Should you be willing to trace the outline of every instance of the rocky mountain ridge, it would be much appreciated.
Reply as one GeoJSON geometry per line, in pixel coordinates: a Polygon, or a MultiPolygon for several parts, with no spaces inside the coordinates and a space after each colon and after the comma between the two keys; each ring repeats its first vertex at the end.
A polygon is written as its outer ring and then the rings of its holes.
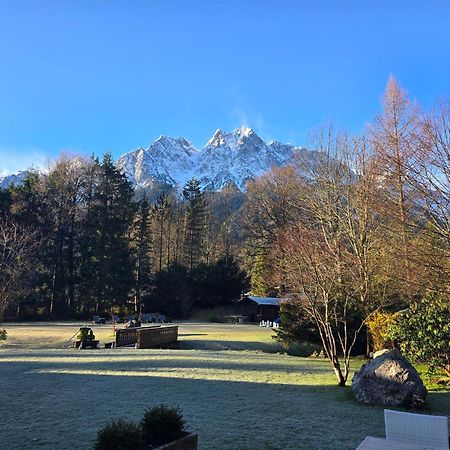
{"type": "Polygon", "coordinates": [[[229,184],[235,184],[240,190],[244,190],[247,181],[263,174],[272,168],[286,165],[292,162],[295,156],[299,153],[307,163],[313,163],[316,159],[315,152],[311,152],[303,148],[274,141],[267,143],[258,136],[251,128],[242,127],[230,132],[225,132],[219,129],[201,150],[196,149],[191,143],[184,138],[172,138],[164,136],[160,137],[146,149],[140,148],[125,154],[118,159],[117,165],[135,186],[144,188],[160,183],[166,184],[176,187],[182,186],[190,179],[194,177],[200,181],[202,188],[217,191],[229,184]]]}

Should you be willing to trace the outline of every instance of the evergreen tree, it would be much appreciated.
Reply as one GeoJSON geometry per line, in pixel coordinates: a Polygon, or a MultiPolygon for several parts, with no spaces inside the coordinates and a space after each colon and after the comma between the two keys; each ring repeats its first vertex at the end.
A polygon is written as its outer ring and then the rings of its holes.
{"type": "Polygon", "coordinates": [[[177,264],[171,264],[168,268],[156,273],[152,292],[146,303],[147,309],[155,310],[165,314],[169,316],[179,318],[187,315],[191,310],[193,302],[192,295],[192,280],[189,272],[183,265],[177,264]]]}
{"type": "Polygon", "coordinates": [[[134,268],[134,300],[135,312],[141,312],[141,306],[144,298],[149,295],[151,279],[151,251],[152,243],[150,231],[150,208],[147,198],[143,197],[138,203],[135,212],[131,234],[131,245],[134,268]]]}
{"type": "Polygon", "coordinates": [[[155,261],[155,266],[160,272],[164,266],[164,260],[166,260],[167,266],[170,264],[170,229],[171,201],[168,195],[163,192],[156,199],[153,210],[155,245],[154,249],[155,261]]]}
{"type": "Polygon", "coordinates": [[[212,264],[200,264],[192,272],[194,296],[196,306],[201,307],[212,307],[230,304],[234,301],[237,301],[241,296],[250,286],[249,278],[245,272],[240,268],[233,256],[229,255],[225,255],[216,262],[212,264]]]}
{"type": "Polygon", "coordinates": [[[115,305],[122,305],[126,303],[133,284],[133,272],[129,241],[129,229],[132,222],[134,209],[132,201],[133,189],[123,174],[115,167],[110,154],[106,154],[100,166],[99,178],[93,198],[89,219],[94,227],[94,235],[92,236],[90,265],[92,272],[90,277],[92,293],[94,295],[96,310],[109,308],[115,305]]]}
{"type": "Polygon", "coordinates": [[[199,181],[193,178],[186,184],[183,190],[183,197],[186,203],[185,220],[185,238],[184,242],[185,260],[188,268],[191,270],[200,263],[202,257],[206,227],[206,207],[205,194],[201,191],[199,181]]]}
{"type": "Polygon", "coordinates": [[[10,216],[12,201],[11,190],[9,189],[0,189],[0,218],[5,218],[10,216]]]}

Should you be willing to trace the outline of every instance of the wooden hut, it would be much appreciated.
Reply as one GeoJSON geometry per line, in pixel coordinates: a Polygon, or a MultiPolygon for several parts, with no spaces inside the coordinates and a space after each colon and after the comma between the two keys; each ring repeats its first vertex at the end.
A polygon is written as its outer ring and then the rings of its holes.
{"type": "Polygon", "coordinates": [[[262,320],[267,321],[273,321],[280,317],[280,305],[281,299],[272,297],[259,297],[246,295],[242,297],[237,304],[236,313],[247,317],[247,322],[259,322],[262,320]]]}

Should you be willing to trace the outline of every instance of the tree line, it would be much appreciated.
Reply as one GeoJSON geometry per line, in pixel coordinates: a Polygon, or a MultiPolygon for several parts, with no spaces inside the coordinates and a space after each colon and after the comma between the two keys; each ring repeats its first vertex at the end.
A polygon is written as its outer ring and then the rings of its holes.
{"type": "MultiPolygon", "coordinates": [[[[247,276],[240,268],[233,254],[228,235],[231,231],[226,205],[240,200],[238,191],[227,190],[217,195],[203,193],[196,179],[189,180],[180,196],[174,190],[153,195],[144,191],[136,192],[121,172],[116,168],[110,155],[106,154],[103,159],[63,156],[53,163],[46,174],[31,172],[22,185],[0,191],[0,212],[3,247],[12,255],[10,271],[2,271],[1,277],[3,313],[9,305],[9,316],[80,317],[96,312],[126,312],[159,311],[171,316],[180,317],[187,315],[195,307],[214,307],[235,301],[248,286],[247,276]],[[221,218],[215,212],[221,202],[221,218]]],[[[8,265],[8,257],[5,253],[1,264],[8,265]]]]}

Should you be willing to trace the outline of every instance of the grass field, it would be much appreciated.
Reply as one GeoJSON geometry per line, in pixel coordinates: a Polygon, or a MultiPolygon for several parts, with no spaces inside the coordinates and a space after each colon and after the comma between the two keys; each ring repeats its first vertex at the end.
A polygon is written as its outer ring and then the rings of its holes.
{"type": "MultiPolygon", "coordinates": [[[[191,430],[199,433],[199,449],[354,449],[366,435],[383,436],[383,408],[361,405],[353,399],[349,388],[338,388],[326,360],[294,357],[276,353],[277,347],[271,337],[271,330],[253,326],[181,323],[179,349],[163,350],[146,350],[122,349],[81,351],[67,348],[67,341],[78,329],[79,323],[7,324],[8,341],[0,347],[0,414],[2,421],[0,432],[0,449],[34,448],[39,449],[88,449],[92,447],[97,429],[112,418],[125,417],[139,420],[147,407],[160,403],[180,405],[191,430]]],[[[450,392],[430,392],[429,411],[450,415],[450,392]]],[[[111,339],[111,327],[98,325],[93,332],[103,341],[111,339]]],[[[355,371],[362,362],[354,360],[355,371]]]]}

